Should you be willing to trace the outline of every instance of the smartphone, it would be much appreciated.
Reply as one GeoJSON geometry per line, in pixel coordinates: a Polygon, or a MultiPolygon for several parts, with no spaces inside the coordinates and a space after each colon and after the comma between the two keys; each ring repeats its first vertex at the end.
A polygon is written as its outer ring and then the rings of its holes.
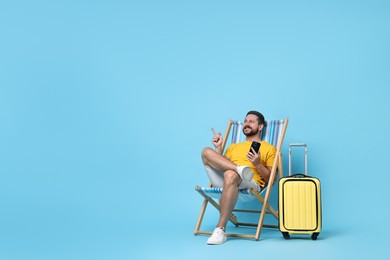
{"type": "MultiPolygon", "coordinates": [[[[257,153],[258,153],[261,145],[259,142],[253,141],[251,145],[251,147],[252,149],[253,147],[256,152],[257,153]]],[[[251,149],[249,150],[251,153],[251,149]]]]}

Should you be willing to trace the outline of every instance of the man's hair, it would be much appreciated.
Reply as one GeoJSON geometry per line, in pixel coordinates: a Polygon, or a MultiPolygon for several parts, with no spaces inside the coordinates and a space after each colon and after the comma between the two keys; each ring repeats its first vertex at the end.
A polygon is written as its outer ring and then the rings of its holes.
{"type": "Polygon", "coordinates": [[[264,116],[259,112],[257,111],[249,111],[246,116],[250,114],[252,114],[258,117],[257,118],[259,124],[263,124],[264,126],[265,120],[264,116]]]}

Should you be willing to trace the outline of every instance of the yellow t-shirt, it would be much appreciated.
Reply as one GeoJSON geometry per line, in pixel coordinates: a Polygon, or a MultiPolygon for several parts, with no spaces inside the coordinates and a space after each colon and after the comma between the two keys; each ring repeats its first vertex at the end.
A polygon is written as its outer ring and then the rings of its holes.
{"type": "MultiPolygon", "coordinates": [[[[228,147],[225,153],[225,157],[229,159],[234,163],[238,165],[245,166],[249,166],[252,170],[254,174],[253,180],[260,185],[264,187],[266,183],[264,179],[260,175],[255,167],[246,157],[246,156],[250,149],[252,142],[248,141],[244,141],[244,142],[232,144],[228,147]]],[[[261,156],[260,160],[262,165],[266,166],[273,166],[274,161],[276,153],[276,148],[272,145],[265,141],[261,141],[260,152],[259,150],[261,156]]]]}

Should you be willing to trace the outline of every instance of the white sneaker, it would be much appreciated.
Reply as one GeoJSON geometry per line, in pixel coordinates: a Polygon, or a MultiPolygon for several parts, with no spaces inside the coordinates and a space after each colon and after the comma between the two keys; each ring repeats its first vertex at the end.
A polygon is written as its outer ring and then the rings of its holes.
{"type": "Polygon", "coordinates": [[[246,181],[250,182],[252,179],[254,175],[253,172],[252,172],[250,167],[246,166],[237,166],[237,171],[241,178],[246,181]]]}
{"type": "Polygon", "coordinates": [[[212,245],[217,245],[225,243],[227,240],[226,234],[225,233],[223,229],[219,227],[216,227],[209,239],[207,240],[207,244],[212,245]]]}

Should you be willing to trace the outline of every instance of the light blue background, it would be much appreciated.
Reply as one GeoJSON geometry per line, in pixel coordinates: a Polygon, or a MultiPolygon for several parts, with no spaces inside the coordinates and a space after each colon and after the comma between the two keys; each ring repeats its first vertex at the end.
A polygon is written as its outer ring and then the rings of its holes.
{"type": "MultiPolygon", "coordinates": [[[[389,128],[390,2],[377,0],[362,1],[106,1],[1,1],[0,9],[0,259],[193,259],[203,257],[257,257],[336,259],[361,259],[379,254],[385,259],[389,257],[388,238],[388,166],[389,128]],[[219,247],[206,246],[207,236],[194,236],[193,231],[202,199],[193,189],[195,185],[209,183],[201,164],[200,153],[203,147],[211,145],[211,127],[223,132],[229,118],[241,120],[250,109],[260,110],[269,119],[289,117],[290,122],[285,141],[284,161],[287,170],[287,143],[304,142],[309,145],[309,174],[321,179],[323,202],[323,230],[316,242],[304,238],[285,241],[277,231],[265,230],[259,242],[233,239],[219,247]]],[[[214,217],[204,224],[211,229],[215,223],[214,217]]]]}

